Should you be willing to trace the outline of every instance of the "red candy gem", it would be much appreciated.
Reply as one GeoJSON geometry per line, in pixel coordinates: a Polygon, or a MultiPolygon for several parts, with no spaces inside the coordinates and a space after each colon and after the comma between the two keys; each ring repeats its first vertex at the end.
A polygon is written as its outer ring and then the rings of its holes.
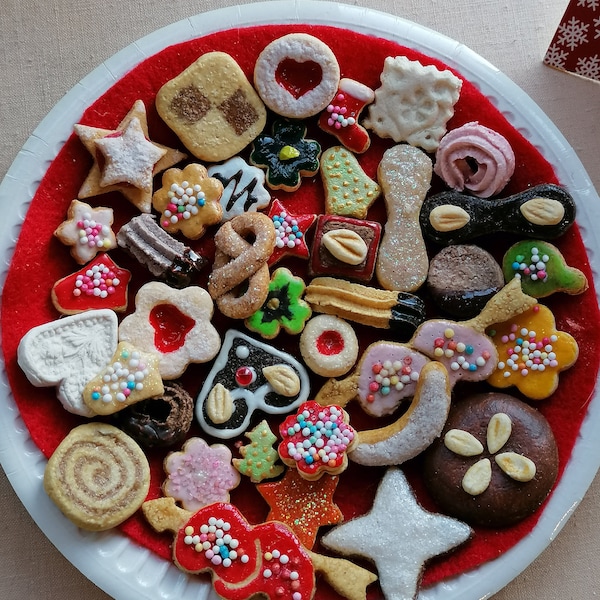
{"type": "Polygon", "coordinates": [[[235,378],[238,385],[242,387],[246,387],[255,381],[256,377],[256,372],[252,367],[242,366],[236,370],[235,378]]]}

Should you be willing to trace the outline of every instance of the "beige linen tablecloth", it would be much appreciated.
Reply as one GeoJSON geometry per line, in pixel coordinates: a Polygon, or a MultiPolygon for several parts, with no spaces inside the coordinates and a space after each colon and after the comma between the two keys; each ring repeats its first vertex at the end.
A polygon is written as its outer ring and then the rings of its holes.
{"type": "MultiPolygon", "coordinates": [[[[192,15],[235,3],[230,0],[103,0],[0,0],[0,180],[4,176],[16,154],[42,118],[67,91],[101,62],[137,39],[165,25],[192,15]]],[[[600,103],[600,84],[556,71],[542,65],[541,60],[566,7],[567,0],[358,0],[349,3],[392,13],[427,26],[464,43],[503,71],[529,94],[555,123],[581,158],[596,187],[600,190],[600,154],[598,146],[598,122],[600,103]]],[[[0,598],[59,600],[74,598],[101,600],[109,597],[92,584],[62,557],[33,522],[14,493],[4,474],[0,469],[0,598]]],[[[548,600],[586,599],[596,597],[598,588],[597,557],[600,550],[600,478],[597,478],[584,499],[555,541],[532,565],[495,597],[501,600],[541,598],[548,600]]]]}

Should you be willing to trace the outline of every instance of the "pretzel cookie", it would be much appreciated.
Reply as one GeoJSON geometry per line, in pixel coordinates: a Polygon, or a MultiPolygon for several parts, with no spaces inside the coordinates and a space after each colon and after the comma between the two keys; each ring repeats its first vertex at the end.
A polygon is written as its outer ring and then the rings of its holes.
{"type": "Polygon", "coordinates": [[[205,54],[179,75],[165,84],[159,91],[156,98],[156,108],[162,119],[177,135],[193,155],[202,160],[210,162],[218,162],[232,157],[250,143],[263,129],[266,122],[266,112],[265,107],[236,61],[224,52],[210,52],[205,54]]]}
{"type": "Polygon", "coordinates": [[[313,36],[300,33],[293,33],[277,39],[270,43],[258,57],[254,72],[254,82],[259,94],[266,105],[276,113],[285,117],[301,119],[315,115],[327,107],[336,94],[340,78],[340,70],[336,57],[327,45],[313,36]]]}
{"type": "Polygon", "coordinates": [[[112,425],[93,422],[76,427],[68,434],[49,459],[44,475],[44,489],[67,518],[83,529],[95,531],[106,530],[120,524],[132,515],[142,504],[148,492],[150,477],[150,470],[147,458],[139,446],[126,434],[112,425]]]}
{"type": "Polygon", "coordinates": [[[224,224],[215,235],[216,252],[212,271],[208,283],[208,291],[223,314],[232,318],[244,319],[250,316],[258,310],[267,298],[270,281],[270,276],[267,262],[273,250],[276,236],[275,229],[272,221],[268,216],[261,213],[246,213],[237,216],[224,224]],[[236,296],[235,289],[248,279],[248,289],[240,296],[236,296]],[[254,243],[247,242],[246,237],[254,237],[254,243]]]}

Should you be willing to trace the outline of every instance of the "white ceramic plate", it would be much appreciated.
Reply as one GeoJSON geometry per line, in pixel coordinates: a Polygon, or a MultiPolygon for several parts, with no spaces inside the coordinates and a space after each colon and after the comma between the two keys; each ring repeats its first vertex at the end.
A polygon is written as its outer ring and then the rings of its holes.
{"type": "MultiPolygon", "coordinates": [[[[285,1],[231,7],[199,15],[159,30],[126,47],[89,74],[59,102],[37,128],[18,155],[0,186],[0,201],[6,218],[0,221],[0,255],[3,259],[0,281],[4,281],[23,218],[42,176],[72,131],[72,127],[85,108],[128,71],[143,60],[170,45],[232,27],[282,23],[305,23],[333,25],[389,39],[440,59],[477,85],[521,133],[535,145],[553,166],[561,182],[575,198],[578,206],[578,221],[590,258],[596,282],[600,269],[600,246],[597,232],[586,226],[600,219],[600,201],[580,161],[565,139],[534,102],[516,85],[489,63],[463,45],[426,28],[391,15],[359,7],[312,0],[285,1]]],[[[0,385],[0,461],[16,492],[34,520],[65,557],[108,594],[119,600],[200,600],[214,594],[205,579],[187,577],[172,565],[133,543],[117,532],[91,533],[80,530],[63,517],[43,491],[42,480],[46,460],[31,440],[16,407],[3,370],[0,385]]],[[[560,482],[533,531],[501,557],[465,574],[421,591],[420,600],[464,600],[488,598],[502,588],[532,562],[558,533],[587,490],[600,464],[600,398],[597,393],[591,402],[570,461],[560,482]]]]}

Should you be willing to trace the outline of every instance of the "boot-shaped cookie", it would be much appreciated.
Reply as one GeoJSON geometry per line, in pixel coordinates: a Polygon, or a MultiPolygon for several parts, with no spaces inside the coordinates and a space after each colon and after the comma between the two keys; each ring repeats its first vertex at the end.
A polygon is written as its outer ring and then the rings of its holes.
{"type": "Polygon", "coordinates": [[[360,114],[364,107],[374,101],[374,93],[372,89],[361,83],[344,77],[340,82],[337,94],[330,104],[321,115],[319,121],[319,127],[328,133],[333,135],[348,149],[355,153],[363,153],[370,147],[370,138],[366,129],[358,123],[360,114]]]}

